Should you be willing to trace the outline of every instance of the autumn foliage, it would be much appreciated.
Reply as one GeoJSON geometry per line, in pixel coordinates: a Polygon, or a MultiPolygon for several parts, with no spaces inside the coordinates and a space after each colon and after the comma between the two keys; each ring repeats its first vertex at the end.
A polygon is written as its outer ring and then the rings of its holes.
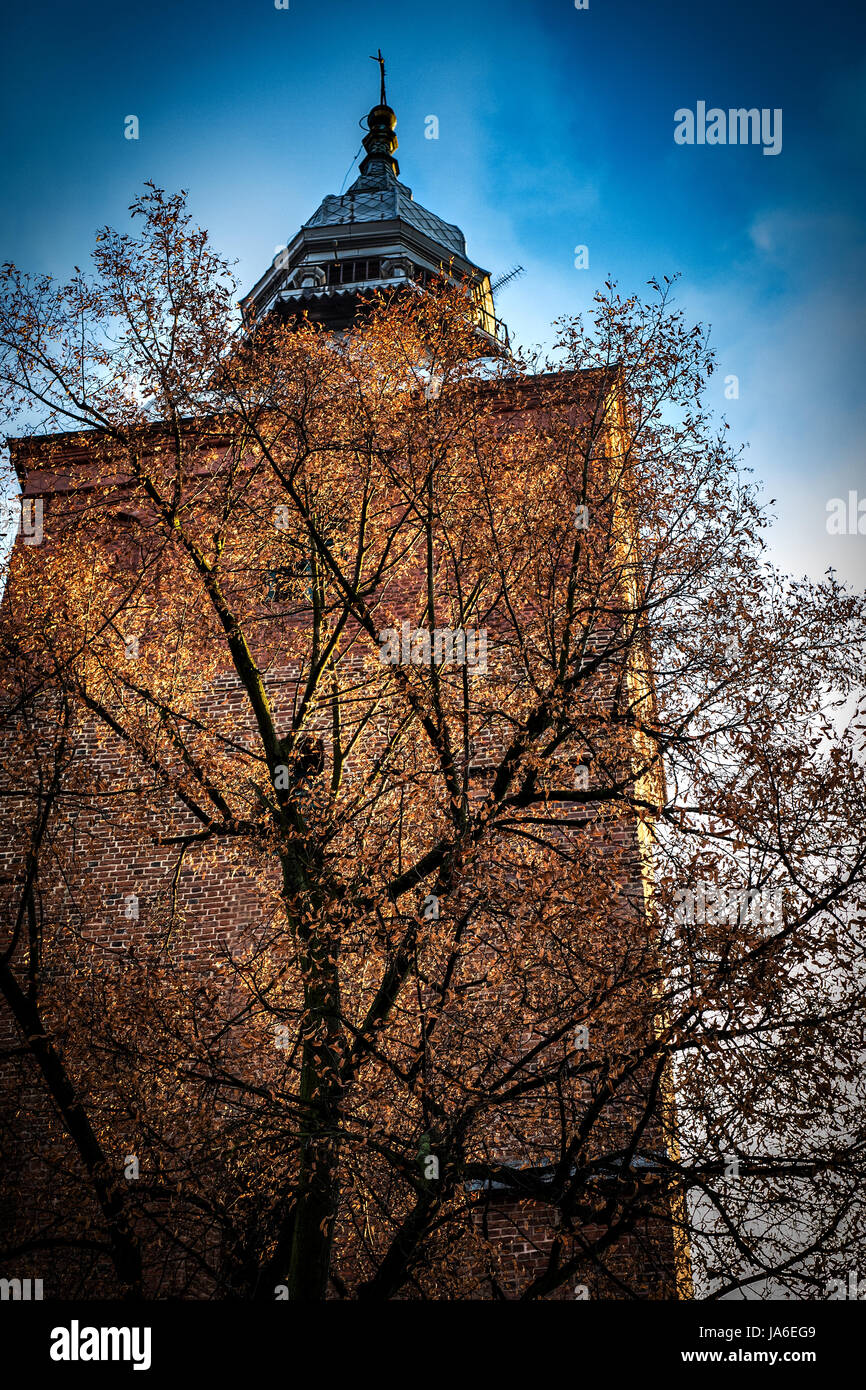
{"type": "Polygon", "coordinates": [[[133,209],[137,234],[101,233],[93,273],[61,286],[4,268],[0,346],[13,460],[26,495],[44,503],[43,543],[15,545],[0,617],[4,935],[3,1151],[20,1172],[0,1246],[4,1268],[31,1268],[71,1293],[247,1299],[553,1297],[705,1297],[773,1276],[800,1297],[819,1296],[862,1241],[863,1135],[857,1124],[863,1033],[864,772],[858,702],[865,604],[833,579],[792,581],[767,563],[758,493],[704,403],[713,353],[656,284],[646,304],[605,287],[590,321],[563,320],[553,361],[486,357],[464,289],[453,284],[371,300],[351,333],[333,336],[302,320],[241,323],[231,273],[176,199],[151,188],[133,209]]]}

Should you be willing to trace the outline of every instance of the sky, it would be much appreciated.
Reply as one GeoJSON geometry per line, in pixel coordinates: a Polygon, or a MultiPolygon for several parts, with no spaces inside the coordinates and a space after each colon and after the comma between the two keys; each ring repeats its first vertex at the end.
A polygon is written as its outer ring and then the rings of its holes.
{"type": "Polygon", "coordinates": [[[649,278],[681,273],[677,298],[689,318],[709,323],[720,363],[711,400],[775,504],[771,556],[788,571],[819,577],[829,565],[856,587],[866,587],[866,392],[863,387],[866,95],[866,15],[847,0],[814,4],[743,0],[707,6],[691,0],[592,0],[581,10],[570,0],[440,0],[437,4],[335,0],[200,0],[63,4],[48,0],[5,15],[4,83],[0,84],[0,149],[5,187],[0,222],[0,259],[62,278],[87,263],[98,226],[126,224],[128,207],[148,178],[168,190],[188,189],[190,209],[249,289],[324,197],[349,183],[363,133],[358,122],[378,97],[378,74],[369,57],[381,45],[388,67],[388,98],[397,115],[401,176],[419,202],[463,229],[471,259],[497,275],[519,262],[526,272],[502,291],[497,310],[521,344],[551,343],[554,318],[586,309],[604,280],[615,278],[625,292],[644,293],[649,278]],[[765,155],[762,144],[677,144],[675,112],[753,107],[773,113],[779,153],[765,155]],[[833,498],[845,502],[844,535],[827,532],[833,498]],[[139,139],[123,136],[129,115],[138,117],[139,139]],[[587,268],[576,268],[576,247],[587,247],[587,268]],[[432,115],[438,119],[438,139],[424,138],[432,115]]]}

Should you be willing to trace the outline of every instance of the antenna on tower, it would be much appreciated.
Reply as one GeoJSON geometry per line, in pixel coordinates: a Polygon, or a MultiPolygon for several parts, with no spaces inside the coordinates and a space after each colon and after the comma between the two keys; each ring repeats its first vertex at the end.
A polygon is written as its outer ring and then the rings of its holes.
{"type": "Polygon", "coordinates": [[[491,283],[491,293],[494,293],[525,272],[523,265],[515,265],[511,270],[498,277],[495,281],[491,283]]]}

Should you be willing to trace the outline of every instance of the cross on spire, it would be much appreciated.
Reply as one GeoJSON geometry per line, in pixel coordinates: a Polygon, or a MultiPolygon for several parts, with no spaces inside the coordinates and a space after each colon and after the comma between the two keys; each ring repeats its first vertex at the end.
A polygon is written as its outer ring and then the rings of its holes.
{"type": "Polygon", "coordinates": [[[385,61],[381,52],[381,48],[379,48],[376,55],[369,55],[372,60],[378,62],[380,69],[380,103],[383,107],[387,105],[385,83],[385,61]]]}

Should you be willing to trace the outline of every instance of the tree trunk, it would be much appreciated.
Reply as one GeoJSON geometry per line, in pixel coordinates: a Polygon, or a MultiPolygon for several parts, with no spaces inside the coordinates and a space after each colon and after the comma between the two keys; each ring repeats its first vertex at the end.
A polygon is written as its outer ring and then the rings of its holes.
{"type": "Polygon", "coordinates": [[[338,1193],[339,1126],[342,1085],[340,1074],[342,1055],[339,1016],[339,982],[335,957],[337,943],[319,936],[309,938],[304,963],[306,976],[303,1049],[299,1097],[304,1107],[301,1132],[301,1163],[287,1279],[290,1301],[319,1302],[326,1297],[338,1193]]]}

